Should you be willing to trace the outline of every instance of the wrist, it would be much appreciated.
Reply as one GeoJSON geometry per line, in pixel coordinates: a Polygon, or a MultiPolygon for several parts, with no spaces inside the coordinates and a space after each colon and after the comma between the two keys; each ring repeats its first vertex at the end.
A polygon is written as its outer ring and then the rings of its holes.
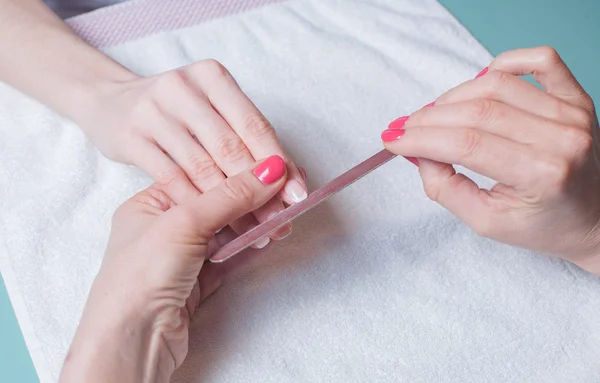
{"type": "Polygon", "coordinates": [[[55,109],[62,114],[76,123],[84,130],[89,126],[93,126],[95,119],[103,114],[104,105],[114,97],[114,95],[119,94],[126,84],[139,78],[139,76],[116,63],[111,61],[106,64],[106,68],[97,68],[83,78],[74,78],[69,88],[64,92],[55,109]]]}
{"type": "Polygon", "coordinates": [[[60,381],[65,383],[86,381],[90,383],[112,381],[126,382],[167,383],[176,367],[174,358],[165,341],[164,334],[155,325],[155,320],[144,314],[134,305],[127,304],[116,295],[114,289],[104,290],[95,286],[92,290],[75,337],[65,361],[60,381]]]}

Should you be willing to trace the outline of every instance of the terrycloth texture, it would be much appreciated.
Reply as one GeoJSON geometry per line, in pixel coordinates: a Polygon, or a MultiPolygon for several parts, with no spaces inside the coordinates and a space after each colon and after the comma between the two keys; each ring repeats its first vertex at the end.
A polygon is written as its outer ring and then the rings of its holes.
{"type": "MultiPolygon", "coordinates": [[[[469,229],[425,197],[415,167],[398,158],[295,222],[293,237],[266,250],[269,262],[248,272],[208,300],[194,319],[189,359],[172,380],[184,382],[600,382],[600,281],[568,264],[477,238],[469,229]]],[[[290,0],[181,30],[162,33],[107,49],[109,54],[141,74],[152,74],[212,56],[224,63],[272,122],[292,155],[308,171],[311,187],[317,187],[380,149],[379,133],[393,119],[421,107],[446,90],[474,76],[492,57],[434,0],[290,0]]],[[[105,160],[74,125],[5,86],[0,87],[0,231],[0,266],[42,383],[55,381],[107,241],[111,214],[121,202],[151,182],[140,171],[105,160]]]]}

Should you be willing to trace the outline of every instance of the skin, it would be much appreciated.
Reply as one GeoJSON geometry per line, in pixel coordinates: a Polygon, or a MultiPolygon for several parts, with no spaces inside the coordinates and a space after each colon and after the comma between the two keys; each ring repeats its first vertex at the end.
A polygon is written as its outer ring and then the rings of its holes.
{"type": "MultiPolygon", "coordinates": [[[[595,132],[599,127],[593,104],[554,50],[543,47],[507,52],[496,58],[484,76],[460,85],[439,97],[433,107],[423,108],[409,117],[398,140],[384,143],[388,149],[400,155],[417,158],[426,194],[456,215],[481,234],[510,244],[563,257],[600,276],[600,236],[598,232],[600,217],[600,172],[596,154],[595,132]],[[455,171],[452,164],[461,165],[500,181],[490,190],[482,190],[471,180],[455,171]],[[541,91],[517,77],[530,72],[545,89],[541,91]]],[[[285,176],[270,185],[262,185],[250,171],[246,171],[204,194],[177,205],[161,185],[155,185],[130,199],[115,214],[112,232],[103,265],[94,283],[78,330],[64,365],[61,382],[166,382],[188,353],[188,322],[201,301],[242,268],[256,263],[252,255],[239,256],[221,266],[204,262],[232,233],[225,230],[214,236],[216,230],[270,200],[286,182],[285,176]]]]}
{"type": "Polygon", "coordinates": [[[228,241],[234,234],[226,229],[215,235],[216,230],[267,203],[283,186],[287,180],[287,173],[282,169],[281,178],[266,186],[249,170],[230,178],[205,194],[192,198],[177,206],[161,185],[156,184],[133,197],[120,207],[114,216],[113,227],[105,257],[98,275],[94,282],[78,329],[63,368],[60,382],[168,382],[175,368],[181,365],[188,351],[188,325],[198,305],[227,279],[253,260],[252,254],[246,254],[222,265],[204,263],[212,251],[228,241]]]}
{"type": "Polygon", "coordinates": [[[600,276],[600,171],[598,159],[598,120],[591,100],[554,49],[546,47],[511,51],[501,54],[490,64],[488,73],[458,86],[438,98],[433,107],[424,108],[412,114],[404,126],[404,134],[397,140],[385,143],[385,147],[396,154],[419,158],[419,170],[426,194],[470,226],[479,234],[505,243],[564,258],[600,276]],[[452,164],[463,166],[499,182],[490,190],[480,189],[471,179],[455,171],[452,164]],[[537,88],[517,76],[531,74],[544,90],[537,88]]]}
{"type": "MultiPolygon", "coordinates": [[[[0,80],[27,94],[77,123],[103,154],[114,161],[137,166],[147,173],[179,204],[211,190],[227,178],[246,169],[258,160],[276,154],[284,158],[289,168],[288,181],[280,194],[253,212],[229,224],[238,233],[242,233],[284,209],[286,205],[298,202],[306,197],[306,186],[300,172],[285,152],[269,122],[243,92],[226,68],[217,61],[209,59],[150,77],[138,76],[80,39],[40,0],[0,0],[0,45],[5,48],[0,53],[0,80]]],[[[282,239],[292,232],[289,224],[271,235],[272,239],[282,239]]],[[[260,246],[268,244],[266,238],[260,246]]]]}
{"type": "MultiPolygon", "coordinates": [[[[151,77],[138,76],[80,40],[39,0],[0,0],[0,75],[0,79],[76,122],[108,158],[143,168],[157,183],[128,200],[115,214],[112,232],[103,264],[91,290],[84,312],[61,375],[61,382],[166,382],[188,353],[188,322],[201,302],[255,257],[242,255],[223,265],[206,264],[205,259],[234,234],[229,228],[214,234],[227,224],[240,233],[304,196],[301,192],[290,193],[294,185],[306,190],[302,172],[286,156],[270,124],[240,89],[230,73],[217,61],[207,60],[151,77]],[[263,185],[250,170],[257,160],[278,153],[287,163],[287,173],[271,185],[263,185]]],[[[434,106],[417,111],[406,120],[402,137],[384,145],[395,154],[417,158],[426,194],[472,227],[477,233],[509,244],[566,258],[591,273],[600,274],[600,173],[597,155],[598,120],[591,100],[553,49],[545,47],[505,52],[492,62],[487,74],[456,87],[437,99],[434,106]],[[472,180],[454,171],[453,165],[460,165],[499,181],[491,190],[482,190],[472,180]],[[517,77],[529,73],[545,88],[541,91],[517,77]]],[[[290,226],[272,235],[279,239],[289,234],[290,226]]]]}

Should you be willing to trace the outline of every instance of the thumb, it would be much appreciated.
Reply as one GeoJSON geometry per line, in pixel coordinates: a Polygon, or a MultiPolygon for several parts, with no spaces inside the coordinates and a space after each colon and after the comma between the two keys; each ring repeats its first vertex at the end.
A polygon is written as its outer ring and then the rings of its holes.
{"type": "Polygon", "coordinates": [[[285,163],[280,156],[274,154],[252,168],[233,177],[228,178],[219,185],[202,195],[191,199],[187,202],[172,209],[167,214],[171,215],[171,223],[175,222],[194,230],[193,236],[197,238],[211,238],[215,232],[246,214],[252,212],[266,203],[281,189],[285,182],[287,172],[285,163]]]}

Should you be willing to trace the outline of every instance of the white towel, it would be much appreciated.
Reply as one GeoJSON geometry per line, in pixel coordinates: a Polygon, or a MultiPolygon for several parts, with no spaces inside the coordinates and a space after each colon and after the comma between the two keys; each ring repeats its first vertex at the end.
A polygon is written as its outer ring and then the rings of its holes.
{"type": "MultiPolygon", "coordinates": [[[[182,382],[600,382],[600,282],[567,263],[484,240],[424,196],[416,168],[399,157],[295,222],[293,236],[268,248],[270,261],[220,290],[204,304],[193,322],[189,357],[172,380],[182,382]]],[[[491,57],[453,17],[434,0],[346,0],[230,1],[223,3],[272,3],[183,28],[170,24],[170,30],[105,47],[106,52],[140,74],[153,74],[212,56],[224,63],[277,129],[280,137],[298,163],[306,168],[314,189],[382,148],[379,135],[389,121],[416,110],[450,88],[470,78],[489,63],[491,57]]],[[[94,276],[98,269],[108,235],[111,215],[118,205],[151,182],[141,171],[105,160],[73,124],[5,86],[0,86],[0,233],[0,266],[41,382],[55,382],[94,276]]],[[[194,1],[169,2],[172,9],[160,17],[177,18],[194,1]]],[[[91,26],[85,16],[72,24],[89,37],[103,25],[91,26]]],[[[109,12],[127,13],[127,2],[109,12]]]]}

